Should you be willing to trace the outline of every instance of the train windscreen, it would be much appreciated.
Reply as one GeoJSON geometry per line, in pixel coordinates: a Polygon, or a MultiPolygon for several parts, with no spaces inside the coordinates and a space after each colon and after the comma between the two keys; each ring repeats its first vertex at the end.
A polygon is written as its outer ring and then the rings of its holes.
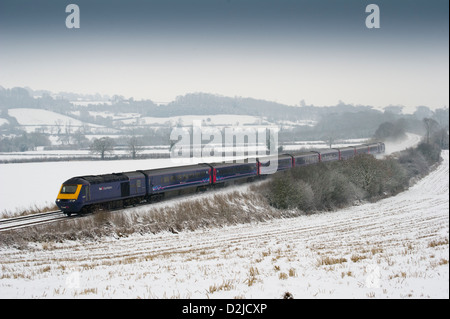
{"type": "Polygon", "coordinates": [[[77,189],[77,185],[63,185],[61,189],[61,194],[73,194],[75,193],[77,189]]]}

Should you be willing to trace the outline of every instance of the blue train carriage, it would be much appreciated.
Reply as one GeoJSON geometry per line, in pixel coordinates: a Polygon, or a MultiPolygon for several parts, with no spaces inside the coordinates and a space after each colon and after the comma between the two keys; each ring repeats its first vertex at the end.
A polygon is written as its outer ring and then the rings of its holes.
{"type": "Polygon", "coordinates": [[[118,208],[123,206],[136,204],[145,199],[146,194],[145,175],[139,172],[127,172],[121,173],[98,175],[92,175],[76,177],[64,182],[58,195],[56,202],[57,206],[65,213],[70,216],[73,213],[86,213],[98,208],[118,208]]]}
{"type": "Polygon", "coordinates": [[[351,146],[349,147],[345,147],[336,149],[339,151],[339,159],[342,160],[346,160],[351,158],[355,156],[356,154],[355,147],[351,146]]]}
{"type": "Polygon", "coordinates": [[[276,156],[269,156],[257,159],[258,165],[257,163],[258,169],[258,175],[264,176],[268,175],[273,174],[279,171],[284,171],[290,169],[294,166],[294,160],[292,155],[286,154],[276,156]],[[272,161],[277,161],[277,166],[273,165],[272,161]]]}
{"type": "Polygon", "coordinates": [[[317,152],[304,152],[300,153],[297,153],[293,155],[294,159],[295,167],[305,166],[314,164],[319,163],[319,153],[317,152]]]}
{"type": "Polygon", "coordinates": [[[142,173],[146,176],[147,194],[147,201],[157,201],[169,196],[175,195],[174,196],[196,191],[202,191],[207,189],[212,183],[212,170],[210,166],[206,164],[200,164],[196,165],[193,165],[169,168],[165,168],[140,171],[142,173]]]}
{"type": "Polygon", "coordinates": [[[368,154],[369,152],[369,150],[368,145],[357,145],[359,146],[355,146],[355,153],[356,155],[361,154],[368,154]]]}
{"type": "Polygon", "coordinates": [[[318,151],[319,155],[319,158],[320,162],[324,162],[335,161],[339,160],[339,151],[336,149],[327,149],[325,150],[320,150],[318,151]]]}
{"type": "Polygon", "coordinates": [[[240,182],[253,181],[258,175],[258,161],[247,163],[215,163],[209,164],[212,169],[212,181],[213,185],[221,187],[240,182]]]}
{"type": "Polygon", "coordinates": [[[385,152],[385,144],[382,142],[373,142],[375,143],[368,144],[368,150],[369,154],[375,155],[375,156],[386,153],[385,152]]]}

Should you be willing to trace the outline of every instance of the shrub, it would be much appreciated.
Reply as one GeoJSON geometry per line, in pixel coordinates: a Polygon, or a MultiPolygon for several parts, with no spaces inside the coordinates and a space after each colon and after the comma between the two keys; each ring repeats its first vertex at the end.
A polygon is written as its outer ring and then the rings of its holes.
{"type": "Polygon", "coordinates": [[[398,121],[395,123],[389,122],[385,122],[379,125],[379,126],[374,135],[374,139],[379,140],[377,141],[394,140],[398,140],[402,139],[406,137],[405,131],[403,125],[400,124],[402,123],[398,121]]]}
{"type": "Polygon", "coordinates": [[[427,161],[421,152],[419,152],[417,148],[413,149],[411,148],[406,150],[401,153],[398,159],[399,164],[405,169],[407,173],[408,179],[421,175],[427,174],[429,169],[429,165],[427,161]]]}
{"type": "Polygon", "coordinates": [[[329,208],[336,207],[341,207],[346,205],[350,203],[355,199],[356,193],[352,184],[347,177],[343,174],[337,171],[331,171],[329,174],[329,184],[327,190],[330,193],[326,196],[329,201],[327,204],[329,208]]]}
{"type": "Polygon", "coordinates": [[[284,173],[276,176],[270,180],[265,194],[271,206],[280,209],[288,209],[297,208],[305,211],[311,209],[313,206],[314,194],[310,185],[301,180],[295,180],[289,172],[284,173]]]}
{"type": "Polygon", "coordinates": [[[379,195],[383,193],[382,183],[384,175],[384,168],[380,161],[371,155],[365,154],[361,154],[345,162],[346,165],[345,172],[349,177],[352,182],[358,187],[365,192],[367,198],[371,198],[379,195]]]}
{"type": "Polygon", "coordinates": [[[439,146],[437,144],[433,143],[421,143],[417,146],[417,150],[425,157],[429,164],[433,164],[439,162],[440,160],[440,156],[441,150],[439,146]]]}
{"type": "Polygon", "coordinates": [[[406,170],[398,161],[391,157],[387,157],[382,163],[384,173],[382,181],[383,191],[386,194],[395,195],[402,191],[408,186],[409,182],[408,174],[406,170]]]}
{"type": "Polygon", "coordinates": [[[296,208],[306,212],[312,210],[332,209],[338,207],[342,207],[361,197],[361,193],[349,179],[347,176],[337,169],[338,164],[334,163],[333,167],[330,168],[329,164],[323,164],[296,168],[288,172],[276,175],[272,177],[263,193],[266,197],[270,205],[279,209],[289,209],[296,208]]]}

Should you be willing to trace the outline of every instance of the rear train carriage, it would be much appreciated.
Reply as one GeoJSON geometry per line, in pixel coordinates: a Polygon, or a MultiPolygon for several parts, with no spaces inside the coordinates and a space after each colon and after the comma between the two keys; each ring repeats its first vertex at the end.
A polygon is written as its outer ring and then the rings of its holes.
{"type": "Polygon", "coordinates": [[[379,143],[372,143],[367,145],[368,149],[368,153],[371,154],[378,154],[379,152],[379,143]]]}
{"type": "Polygon", "coordinates": [[[378,145],[378,153],[384,153],[385,151],[385,144],[383,142],[379,142],[378,145]]]}

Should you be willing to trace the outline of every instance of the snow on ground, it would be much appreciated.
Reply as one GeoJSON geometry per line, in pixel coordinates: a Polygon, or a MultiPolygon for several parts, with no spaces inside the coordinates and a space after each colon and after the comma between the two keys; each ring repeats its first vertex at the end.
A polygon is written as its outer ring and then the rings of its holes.
{"type": "Polygon", "coordinates": [[[373,204],[366,204],[338,211],[287,219],[188,232],[135,235],[125,238],[106,238],[96,241],[32,244],[26,249],[0,248],[0,298],[263,298],[281,298],[286,291],[298,298],[449,298],[449,151],[444,151],[444,161],[438,168],[407,191],[373,204]]]}
{"type": "Polygon", "coordinates": [[[407,148],[409,148],[419,144],[422,138],[420,135],[418,135],[410,133],[406,133],[407,137],[407,138],[399,142],[387,142],[385,143],[386,149],[385,155],[389,155],[393,153],[398,152],[407,148]]]}
{"type": "MultiPolygon", "coordinates": [[[[100,155],[94,154],[89,150],[85,149],[71,150],[43,150],[42,147],[38,147],[34,150],[19,152],[0,152],[0,160],[8,161],[21,160],[40,160],[44,161],[54,159],[58,160],[79,158],[80,157],[98,159],[100,155]]],[[[139,155],[152,154],[158,154],[169,155],[169,146],[160,145],[162,146],[151,146],[143,148],[139,153],[139,155]]],[[[130,152],[124,149],[120,150],[115,149],[113,154],[106,154],[106,159],[109,156],[130,156],[130,152]]],[[[88,139],[100,138],[106,135],[87,135],[88,139]]]]}
{"type": "MultiPolygon", "coordinates": [[[[247,125],[260,124],[263,120],[259,117],[244,115],[233,115],[223,114],[221,115],[190,115],[171,117],[143,117],[139,119],[139,124],[144,125],[148,125],[152,124],[163,125],[167,123],[172,123],[172,125],[182,124],[184,126],[191,126],[194,120],[199,120],[205,125],[247,125]]],[[[131,124],[136,123],[136,119],[129,119],[121,121],[127,124],[131,124]]]]}
{"type": "MultiPolygon", "coordinates": [[[[66,125],[69,123],[73,126],[83,126],[85,123],[73,118],[60,114],[50,111],[41,109],[21,108],[15,109],[9,109],[8,112],[9,116],[14,117],[20,125],[36,127],[43,126],[52,126],[56,123],[61,123],[58,125],[66,125]]],[[[100,125],[88,124],[92,126],[98,127],[100,125]]]]}

